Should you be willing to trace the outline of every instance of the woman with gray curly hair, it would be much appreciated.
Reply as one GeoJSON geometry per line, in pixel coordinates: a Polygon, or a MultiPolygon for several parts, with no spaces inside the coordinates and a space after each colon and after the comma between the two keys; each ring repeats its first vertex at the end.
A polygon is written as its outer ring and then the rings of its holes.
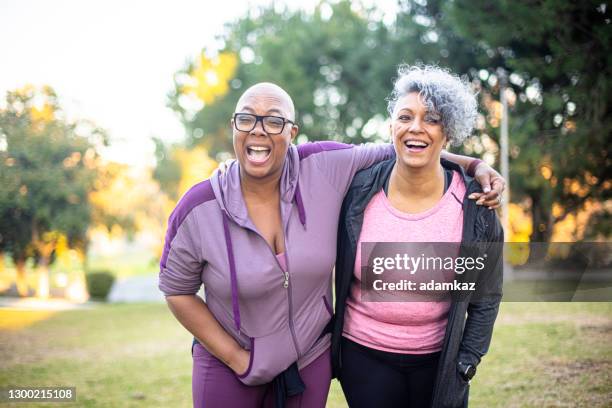
{"type": "Polygon", "coordinates": [[[401,65],[389,100],[390,132],[397,157],[358,172],[344,200],[339,226],[335,286],[337,300],[332,343],[332,361],[334,374],[339,378],[350,407],[458,407],[467,405],[468,387],[478,364],[488,348],[501,297],[501,254],[497,242],[503,242],[503,231],[495,213],[467,198],[481,187],[459,167],[440,157],[446,143],[459,144],[472,132],[477,113],[476,98],[468,83],[444,69],[434,66],[413,66],[401,65]],[[420,257],[422,252],[412,253],[419,243],[456,243],[436,250],[452,251],[454,257],[466,255],[462,243],[484,243],[488,258],[482,271],[461,277],[486,288],[486,292],[427,292],[419,283],[437,279],[436,283],[458,280],[459,267],[447,273],[436,270],[421,270],[419,274],[396,274],[402,267],[396,262],[386,274],[372,271],[371,260],[384,253],[420,257]],[[402,280],[392,280],[397,276],[408,278],[420,289],[416,292],[402,280]],[[379,243],[410,243],[392,248],[379,243]],[[378,243],[361,247],[363,243],[378,243]]]}

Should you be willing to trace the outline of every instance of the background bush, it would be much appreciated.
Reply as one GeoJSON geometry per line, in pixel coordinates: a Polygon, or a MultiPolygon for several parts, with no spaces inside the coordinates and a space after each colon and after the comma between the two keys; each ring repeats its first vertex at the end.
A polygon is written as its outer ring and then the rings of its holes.
{"type": "Polygon", "coordinates": [[[115,276],[109,271],[105,270],[99,270],[87,274],[86,277],[87,289],[92,299],[101,300],[106,300],[109,293],[115,280],[115,276]]]}

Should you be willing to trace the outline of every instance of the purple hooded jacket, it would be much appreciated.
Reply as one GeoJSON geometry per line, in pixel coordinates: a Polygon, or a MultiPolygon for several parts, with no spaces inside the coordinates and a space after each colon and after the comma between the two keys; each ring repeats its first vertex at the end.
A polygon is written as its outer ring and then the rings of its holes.
{"type": "Polygon", "coordinates": [[[280,182],[281,215],[285,237],[285,253],[288,270],[288,281],[272,250],[250,219],[241,191],[238,162],[234,162],[223,175],[216,171],[212,177],[192,187],[181,199],[169,218],[165,244],[160,264],[159,288],[166,296],[196,294],[203,283],[208,308],[225,330],[252,353],[247,371],[238,377],[246,385],[266,384],[296,361],[300,370],[321,355],[330,346],[330,335],[320,336],[332,315],[332,273],[335,261],[338,219],[343,198],[356,172],[395,155],[391,144],[348,145],[334,142],[318,142],[289,147],[280,182]]]}

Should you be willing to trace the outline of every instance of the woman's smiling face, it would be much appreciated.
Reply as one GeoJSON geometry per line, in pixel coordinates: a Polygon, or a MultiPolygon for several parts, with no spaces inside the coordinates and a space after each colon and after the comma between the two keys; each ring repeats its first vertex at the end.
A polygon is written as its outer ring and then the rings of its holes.
{"type": "Polygon", "coordinates": [[[444,134],[439,114],[428,110],[418,92],[410,92],[397,100],[390,127],[391,134],[397,158],[404,165],[414,168],[421,168],[439,163],[441,151],[444,147],[447,140],[444,134]]]}
{"type": "MultiPolygon", "coordinates": [[[[290,123],[286,123],[281,133],[277,134],[270,134],[265,131],[262,121],[257,121],[254,128],[250,131],[239,131],[232,118],[233,142],[235,154],[245,175],[258,180],[263,180],[275,176],[280,175],[288,148],[298,131],[298,127],[290,123]]],[[[273,116],[280,117],[293,122],[294,118],[293,107],[288,95],[280,88],[272,84],[257,84],[246,91],[238,101],[235,112],[264,116],[273,116]]]]}

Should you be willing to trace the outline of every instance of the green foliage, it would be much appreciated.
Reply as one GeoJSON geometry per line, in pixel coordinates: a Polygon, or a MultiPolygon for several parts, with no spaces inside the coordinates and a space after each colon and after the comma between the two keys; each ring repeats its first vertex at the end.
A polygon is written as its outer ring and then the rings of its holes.
{"type": "Polygon", "coordinates": [[[109,271],[105,270],[100,270],[98,271],[94,271],[86,274],[86,283],[88,292],[93,299],[102,300],[106,300],[109,293],[115,280],[115,276],[109,271]]]}
{"type": "Polygon", "coordinates": [[[155,145],[156,166],[153,173],[153,178],[158,181],[160,187],[171,199],[176,200],[178,197],[178,186],[182,176],[180,164],[172,158],[172,150],[170,146],[165,145],[161,139],[153,138],[155,145]]]}
{"type": "MultiPolygon", "coordinates": [[[[279,11],[273,7],[251,11],[244,17],[227,25],[222,39],[225,45],[221,51],[234,53],[242,58],[229,92],[216,101],[192,115],[179,104],[180,90],[179,82],[170,100],[170,106],[181,113],[189,135],[189,144],[205,143],[213,154],[232,151],[229,119],[242,92],[257,82],[268,81],[276,83],[285,88],[294,99],[302,139],[317,140],[333,139],[360,142],[366,139],[361,130],[374,115],[385,115],[384,99],[388,93],[396,63],[402,58],[394,54],[394,50],[387,27],[375,18],[373,9],[358,13],[352,10],[350,2],[342,1],[329,6],[332,13],[323,13],[320,5],[312,15],[301,11],[279,11]],[[198,138],[206,135],[205,141],[198,138]]],[[[194,67],[192,63],[180,72],[187,73],[194,67]]]]}
{"type": "Polygon", "coordinates": [[[6,108],[0,111],[0,154],[0,249],[11,253],[16,262],[30,256],[42,257],[50,261],[54,245],[42,247],[50,242],[57,242],[58,234],[65,235],[73,248],[86,245],[86,232],[91,214],[88,192],[92,189],[96,175],[95,162],[96,155],[94,144],[106,141],[103,132],[88,123],[69,123],[63,117],[55,94],[51,88],[35,89],[31,87],[7,93],[6,108]]]}
{"type": "MultiPolygon", "coordinates": [[[[480,55],[477,68],[493,74],[502,68],[510,78],[509,85],[519,98],[511,114],[511,149],[521,153],[511,156],[511,182],[513,198],[518,201],[526,197],[531,201],[534,225],[532,240],[545,242],[549,237],[553,224],[580,209],[588,199],[605,200],[610,199],[610,189],[603,187],[610,174],[609,142],[612,124],[609,118],[611,58],[609,51],[612,33],[610,29],[610,11],[598,1],[562,2],[551,0],[540,2],[536,5],[529,2],[503,1],[496,2],[459,0],[445,3],[447,19],[456,34],[472,42],[480,55]],[[552,202],[560,203],[563,209],[562,213],[552,216],[552,202]],[[548,166],[552,173],[546,178],[540,171],[542,165],[548,166]]],[[[499,86],[485,84],[489,93],[499,94],[499,86]]]]}
{"type": "MultiPolygon", "coordinates": [[[[470,154],[481,151],[487,138],[498,144],[500,128],[496,102],[500,99],[500,83],[505,81],[510,90],[510,181],[513,202],[531,202],[534,241],[549,241],[553,224],[582,208],[587,200],[608,200],[611,189],[604,186],[610,175],[609,142],[612,124],[609,118],[611,55],[608,50],[611,39],[609,8],[597,1],[567,2],[548,0],[542,2],[467,0],[430,0],[426,1],[401,1],[394,21],[383,23],[376,8],[365,9],[349,1],[321,2],[312,13],[282,9],[272,6],[250,11],[243,17],[227,25],[219,40],[224,44],[219,51],[241,56],[235,77],[230,83],[230,92],[196,111],[190,111],[180,104],[181,84],[179,79],[169,101],[170,106],[181,114],[188,134],[187,145],[205,144],[213,154],[232,151],[229,118],[241,93],[249,86],[259,81],[272,81],[284,87],[294,99],[302,141],[332,139],[356,143],[388,137],[376,124],[386,119],[385,98],[389,94],[397,65],[401,63],[435,63],[467,77],[478,91],[483,117],[480,133],[469,140],[464,151],[470,154]],[[552,215],[552,203],[561,204],[562,212],[552,215]],[[542,172],[543,165],[551,171],[542,172]]],[[[193,64],[188,64],[175,78],[190,72],[193,64]]]]}

